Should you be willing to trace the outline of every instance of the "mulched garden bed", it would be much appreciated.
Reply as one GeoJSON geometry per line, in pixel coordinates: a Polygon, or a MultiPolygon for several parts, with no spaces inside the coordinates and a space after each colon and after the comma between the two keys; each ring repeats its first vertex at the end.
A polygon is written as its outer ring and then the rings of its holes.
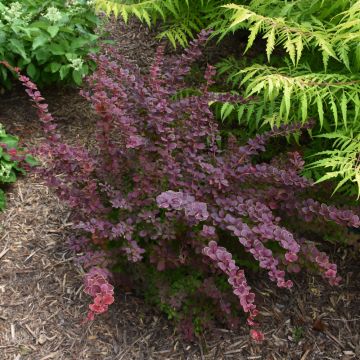
{"type": "MultiPolygon", "coordinates": [[[[33,174],[21,179],[9,189],[7,210],[0,214],[0,360],[90,359],[99,360],[166,359],[250,359],[279,360],[360,359],[360,258],[358,249],[345,247],[329,248],[344,280],[340,287],[332,288],[310,273],[294,277],[295,287],[291,292],[278,289],[268,282],[249,278],[249,283],[254,285],[261,314],[260,319],[267,339],[261,346],[250,341],[247,327],[235,333],[219,328],[201,337],[196,344],[185,343],[175,332],[172,324],[161,314],[130,293],[123,293],[119,288],[115,303],[106,314],[100,316],[92,323],[83,324],[89,300],[82,292],[82,269],[73,263],[73,254],[66,248],[66,239],[70,232],[69,211],[49,190],[37,175],[33,174]]],[[[52,112],[58,120],[64,138],[71,142],[90,143],[94,132],[94,121],[91,110],[85,100],[80,97],[77,90],[64,88],[44,92],[52,112]]],[[[24,143],[35,146],[42,142],[43,135],[32,106],[21,88],[15,87],[12,92],[0,98],[0,119],[7,131],[19,135],[24,143]]],[[[110,26],[111,36],[122,53],[132,61],[143,67],[150,63],[156,47],[155,33],[133,21],[129,27],[115,22],[110,26]]]]}

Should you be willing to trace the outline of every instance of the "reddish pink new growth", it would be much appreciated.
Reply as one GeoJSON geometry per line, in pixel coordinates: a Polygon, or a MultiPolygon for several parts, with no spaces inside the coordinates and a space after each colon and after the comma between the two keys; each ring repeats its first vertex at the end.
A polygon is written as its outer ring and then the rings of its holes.
{"type": "Polygon", "coordinates": [[[251,330],[250,331],[250,335],[253,340],[257,342],[262,342],[264,339],[264,334],[260,331],[258,331],[253,329],[251,330]]]}
{"type": "Polygon", "coordinates": [[[84,280],[85,286],[84,292],[94,298],[94,302],[88,306],[90,310],[87,316],[87,320],[93,320],[95,315],[103,313],[108,310],[108,306],[114,302],[114,296],[113,286],[109,284],[108,280],[111,275],[107,270],[98,268],[92,268],[85,276],[84,280]]]}
{"type": "Polygon", "coordinates": [[[247,321],[250,326],[256,325],[253,319],[257,316],[258,312],[254,303],[255,299],[255,294],[250,291],[252,289],[248,285],[245,276],[244,271],[239,269],[232,257],[232,256],[224,247],[218,246],[215,241],[210,241],[208,247],[203,248],[203,254],[207,256],[216,263],[217,267],[228,276],[228,281],[233,289],[233,293],[240,299],[240,304],[245,312],[250,314],[247,321]]]}
{"type": "Polygon", "coordinates": [[[323,277],[329,281],[330,285],[339,285],[342,279],[337,273],[337,264],[331,263],[329,258],[325,253],[318,250],[314,244],[309,243],[305,244],[305,242],[302,246],[302,251],[304,255],[305,259],[317,265],[323,277]]]}

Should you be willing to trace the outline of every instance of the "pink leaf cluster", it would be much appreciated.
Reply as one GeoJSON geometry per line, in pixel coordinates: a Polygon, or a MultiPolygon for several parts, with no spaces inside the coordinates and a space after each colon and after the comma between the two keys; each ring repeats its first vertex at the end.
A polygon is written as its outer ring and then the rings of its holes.
{"type": "Polygon", "coordinates": [[[108,306],[114,302],[114,288],[108,281],[111,275],[107,270],[94,267],[84,276],[84,292],[92,297],[93,297],[93,303],[89,305],[89,310],[87,318],[89,320],[93,320],[95,315],[96,314],[100,314],[105,312],[108,310],[108,306]]]}
{"type": "Polygon", "coordinates": [[[239,298],[241,306],[246,313],[251,313],[248,319],[249,325],[254,325],[253,320],[258,312],[254,303],[255,298],[255,294],[251,292],[251,288],[248,286],[246,278],[243,270],[239,269],[232,257],[231,253],[230,253],[223,247],[219,246],[215,241],[210,241],[208,246],[203,249],[203,254],[209,257],[216,265],[220,270],[228,276],[228,283],[232,286],[234,294],[239,298]]]}

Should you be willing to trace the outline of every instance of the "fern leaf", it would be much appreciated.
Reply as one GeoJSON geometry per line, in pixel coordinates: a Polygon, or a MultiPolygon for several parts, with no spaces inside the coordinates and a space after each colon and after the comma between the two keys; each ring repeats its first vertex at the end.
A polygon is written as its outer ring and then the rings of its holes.
{"type": "Polygon", "coordinates": [[[275,27],[274,27],[263,37],[266,38],[267,38],[266,51],[268,61],[270,61],[270,57],[275,47],[275,35],[276,35],[275,31],[275,27]]]}
{"type": "Polygon", "coordinates": [[[340,106],[342,114],[343,122],[344,122],[345,130],[347,127],[347,108],[348,100],[344,91],[341,98],[340,106]]]}
{"type": "MultiPolygon", "coordinates": [[[[258,21],[253,25],[249,28],[250,32],[250,36],[249,34],[247,45],[246,48],[244,52],[246,53],[252,46],[255,40],[255,39],[259,32],[262,24],[262,20],[261,20],[259,21],[258,21]]],[[[360,65],[360,60],[359,63],[360,65]]]]}
{"type": "Polygon", "coordinates": [[[338,125],[338,112],[336,104],[334,99],[333,96],[330,96],[330,107],[333,114],[333,115],[334,120],[335,124],[336,129],[338,125]]]}
{"type": "Polygon", "coordinates": [[[293,64],[296,65],[297,62],[296,57],[296,49],[294,44],[291,38],[288,33],[287,37],[287,41],[286,39],[284,46],[293,64]]]}
{"type": "Polygon", "coordinates": [[[302,55],[303,49],[303,40],[301,36],[298,36],[294,41],[294,42],[296,49],[296,66],[298,65],[302,55]]]}
{"type": "Polygon", "coordinates": [[[316,98],[317,109],[319,118],[320,126],[322,129],[324,122],[324,112],[322,99],[320,95],[317,95],[316,98]]]}

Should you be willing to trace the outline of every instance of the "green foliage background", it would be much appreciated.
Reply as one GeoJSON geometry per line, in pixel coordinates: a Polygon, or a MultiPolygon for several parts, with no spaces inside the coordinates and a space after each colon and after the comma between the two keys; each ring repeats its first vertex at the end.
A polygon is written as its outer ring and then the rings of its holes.
{"type": "MultiPolygon", "coordinates": [[[[15,149],[19,153],[24,152],[24,149],[19,148],[19,141],[18,137],[11,135],[7,134],[0,123],[0,211],[4,210],[6,204],[5,193],[3,189],[6,185],[10,184],[15,182],[18,174],[25,174],[24,170],[21,166],[18,161],[12,160],[11,156],[8,152],[8,150],[15,149]]],[[[34,166],[38,163],[32,156],[26,154],[25,160],[30,166],[34,166]]]]}
{"type": "MultiPolygon", "coordinates": [[[[0,60],[5,60],[24,71],[36,82],[41,85],[61,81],[66,81],[81,84],[83,76],[87,74],[93,65],[85,58],[88,53],[97,50],[96,42],[98,37],[94,32],[99,21],[88,1],[82,0],[65,1],[61,0],[24,0],[20,1],[6,0],[0,0],[0,60]]],[[[6,68],[0,67],[0,84],[10,87],[10,77],[6,68]]]]}

